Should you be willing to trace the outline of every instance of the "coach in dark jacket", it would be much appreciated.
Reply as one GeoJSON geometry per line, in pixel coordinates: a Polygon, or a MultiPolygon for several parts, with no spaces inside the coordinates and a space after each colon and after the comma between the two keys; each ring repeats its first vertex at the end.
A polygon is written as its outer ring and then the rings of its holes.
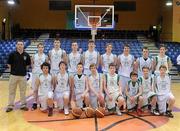
{"type": "Polygon", "coordinates": [[[26,85],[27,81],[26,79],[27,67],[31,64],[30,57],[28,53],[24,52],[24,42],[20,40],[18,40],[16,44],[16,51],[11,53],[9,56],[8,61],[8,65],[10,69],[9,89],[9,96],[8,107],[6,111],[7,112],[8,112],[12,111],[14,106],[14,102],[16,94],[17,85],[19,85],[20,92],[21,110],[27,111],[28,109],[26,105],[26,85]]]}

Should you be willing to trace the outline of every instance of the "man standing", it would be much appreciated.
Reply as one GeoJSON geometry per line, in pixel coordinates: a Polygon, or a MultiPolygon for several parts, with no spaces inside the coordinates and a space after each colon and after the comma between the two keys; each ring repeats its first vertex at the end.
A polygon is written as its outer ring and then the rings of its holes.
{"type": "Polygon", "coordinates": [[[21,110],[27,111],[28,109],[26,105],[26,95],[25,97],[26,89],[26,77],[25,77],[27,72],[27,68],[31,63],[30,57],[28,53],[24,52],[24,42],[22,40],[18,40],[16,46],[16,51],[11,53],[9,56],[8,61],[8,66],[10,69],[9,89],[9,98],[8,107],[6,111],[7,112],[8,112],[12,111],[14,106],[14,102],[16,94],[17,85],[19,86],[20,92],[21,110]]]}

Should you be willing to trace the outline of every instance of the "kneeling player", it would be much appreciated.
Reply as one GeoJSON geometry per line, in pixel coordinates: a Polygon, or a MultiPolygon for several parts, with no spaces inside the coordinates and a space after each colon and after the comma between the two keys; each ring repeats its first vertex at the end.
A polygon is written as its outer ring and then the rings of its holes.
{"type": "Polygon", "coordinates": [[[121,82],[120,82],[118,74],[115,73],[116,69],[115,64],[111,63],[109,66],[109,73],[106,74],[104,78],[104,89],[106,94],[106,98],[105,98],[108,110],[111,112],[112,112],[116,111],[117,115],[122,115],[120,109],[122,105],[125,111],[126,107],[125,101],[122,94],[121,86],[121,82]]]}
{"type": "Polygon", "coordinates": [[[49,73],[50,68],[50,64],[45,62],[41,65],[42,72],[44,72],[40,75],[39,76],[36,80],[36,86],[38,89],[38,93],[39,101],[41,105],[41,109],[39,109],[43,112],[49,111],[48,112],[48,116],[52,116],[53,114],[53,93],[52,88],[53,82],[52,77],[49,73]]]}
{"type": "Polygon", "coordinates": [[[67,115],[69,114],[69,99],[70,93],[69,80],[69,76],[66,71],[66,63],[62,61],[59,64],[60,71],[54,79],[55,84],[55,88],[54,92],[55,96],[55,100],[57,101],[57,107],[58,105],[60,112],[63,108],[64,110],[64,114],[67,115]]]}
{"type": "Polygon", "coordinates": [[[142,95],[143,97],[143,101],[144,105],[149,105],[150,103],[151,107],[151,113],[153,113],[155,115],[159,115],[159,111],[158,113],[156,109],[157,100],[157,96],[155,92],[154,91],[154,81],[153,77],[148,73],[150,73],[149,71],[149,67],[144,67],[142,68],[143,76],[139,78],[139,80],[142,86],[143,91],[142,95]]]}
{"type": "Polygon", "coordinates": [[[93,107],[95,110],[96,108],[96,116],[102,117],[105,115],[103,114],[105,111],[104,106],[105,108],[104,96],[102,92],[103,92],[102,80],[101,73],[100,75],[97,71],[96,65],[95,64],[91,64],[90,67],[91,74],[88,79],[89,83],[89,87],[90,91],[89,90],[90,106],[93,107]]]}
{"type": "Polygon", "coordinates": [[[175,98],[172,93],[171,90],[171,81],[170,77],[166,74],[167,68],[167,67],[163,65],[162,64],[159,68],[160,75],[155,78],[155,87],[156,85],[155,89],[157,94],[158,102],[158,106],[160,114],[166,115],[170,117],[173,117],[172,110],[173,107],[175,102],[175,98]],[[165,106],[168,104],[168,107],[165,106]]]}
{"type": "Polygon", "coordinates": [[[128,82],[126,88],[127,104],[127,109],[130,110],[135,108],[137,104],[137,114],[140,115],[141,115],[142,111],[141,109],[143,102],[143,97],[141,96],[142,94],[142,88],[140,82],[138,80],[138,76],[136,72],[131,72],[130,75],[131,80],[129,81],[128,82]]]}
{"type": "MultiPolygon", "coordinates": [[[[89,91],[88,87],[88,83],[86,75],[85,75],[82,73],[83,69],[83,64],[81,63],[80,62],[77,66],[77,73],[72,80],[71,91],[71,101],[72,113],[74,116],[74,113],[77,109],[79,113],[79,110],[83,110],[82,109],[85,103],[86,108],[87,107],[89,107],[89,96],[88,91],[89,91]]],[[[81,115],[82,114],[79,114],[79,118],[81,115]]]]}

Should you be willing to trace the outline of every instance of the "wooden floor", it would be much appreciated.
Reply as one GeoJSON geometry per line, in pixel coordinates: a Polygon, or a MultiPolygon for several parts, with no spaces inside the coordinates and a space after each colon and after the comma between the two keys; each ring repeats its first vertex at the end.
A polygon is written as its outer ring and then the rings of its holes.
{"type": "MultiPolygon", "coordinates": [[[[32,111],[24,112],[19,110],[19,109],[15,109],[13,112],[7,113],[5,111],[7,105],[8,95],[8,81],[0,81],[0,131],[32,131],[39,130],[37,131],[56,130],[56,131],[63,130],[74,130],[72,131],[79,130],[93,131],[96,130],[112,130],[117,131],[115,130],[137,131],[142,130],[142,131],[151,129],[157,131],[180,131],[180,83],[172,84],[172,91],[176,98],[176,101],[174,110],[173,115],[174,113],[174,118],[169,118],[161,116],[148,116],[138,117],[134,114],[125,114],[122,116],[108,116],[104,118],[100,119],[91,118],[87,119],[83,119],[73,120],[69,119],[72,117],[68,116],[65,116],[56,112],[55,113],[53,117],[49,118],[48,118],[46,114],[44,114],[37,110],[38,111],[32,111]]],[[[19,92],[17,89],[16,103],[16,107],[18,108],[19,102],[19,92]]],[[[31,96],[31,92],[29,88],[28,88],[27,92],[27,96],[31,96]]],[[[32,98],[31,97],[27,97],[28,101],[32,98]]]]}

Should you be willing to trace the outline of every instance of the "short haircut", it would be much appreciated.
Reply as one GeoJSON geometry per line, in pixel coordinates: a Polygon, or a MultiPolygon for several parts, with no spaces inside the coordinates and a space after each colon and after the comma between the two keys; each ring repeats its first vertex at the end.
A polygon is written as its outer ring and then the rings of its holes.
{"type": "Polygon", "coordinates": [[[54,41],[55,42],[56,41],[60,41],[60,39],[59,38],[55,38],[54,41]]]}
{"type": "Polygon", "coordinates": [[[125,44],[124,44],[123,48],[127,47],[130,48],[130,47],[127,43],[125,44]]]}
{"type": "Polygon", "coordinates": [[[83,67],[83,63],[81,62],[80,62],[76,65],[79,66],[77,65],[82,65],[83,67]]]}
{"type": "Polygon", "coordinates": [[[142,70],[146,69],[150,70],[149,67],[145,66],[144,67],[143,65],[142,70]]]}
{"type": "Polygon", "coordinates": [[[166,50],[166,46],[164,44],[160,44],[159,49],[164,47],[166,50]]]}
{"type": "Polygon", "coordinates": [[[91,39],[87,42],[89,43],[93,43],[95,42],[91,39]]]}
{"type": "Polygon", "coordinates": [[[167,70],[167,67],[165,65],[161,65],[159,68],[159,70],[162,68],[166,70],[167,70]]]}
{"type": "Polygon", "coordinates": [[[117,66],[113,63],[110,63],[109,65],[109,69],[111,67],[115,67],[117,66]]]}
{"type": "Polygon", "coordinates": [[[41,46],[40,45],[44,47],[44,44],[40,42],[41,43],[38,43],[37,47],[41,46]]]}
{"type": "Polygon", "coordinates": [[[16,41],[16,45],[18,42],[22,42],[24,45],[24,41],[21,39],[19,39],[16,41]]]}
{"type": "Polygon", "coordinates": [[[94,63],[90,65],[89,68],[90,70],[92,67],[96,67],[96,63],[95,65],[94,63]]]}
{"type": "Polygon", "coordinates": [[[105,47],[106,49],[108,46],[112,46],[113,47],[112,43],[107,43],[105,47]]]}
{"type": "Polygon", "coordinates": [[[148,47],[144,47],[143,46],[142,51],[145,50],[149,50],[148,47]]]}
{"type": "Polygon", "coordinates": [[[132,71],[130,74],[130,77],[135,76],[139,77],[138,76],[138,74],[136,72],[132,71]]]}
{"type": "Polygon", "coordinates": [[[42,70],[44,66],[47,66],[50,72],[50,64],[46,62],[45,62],[41,65],[41,68],[42,70]]]}
{"type": "Polygon", "coordinates": [[[63,65],[67,66],[65,62],[63,61],[62,60],[59,64],[59,68],[61,64],[65,64],[63,65]]]}

